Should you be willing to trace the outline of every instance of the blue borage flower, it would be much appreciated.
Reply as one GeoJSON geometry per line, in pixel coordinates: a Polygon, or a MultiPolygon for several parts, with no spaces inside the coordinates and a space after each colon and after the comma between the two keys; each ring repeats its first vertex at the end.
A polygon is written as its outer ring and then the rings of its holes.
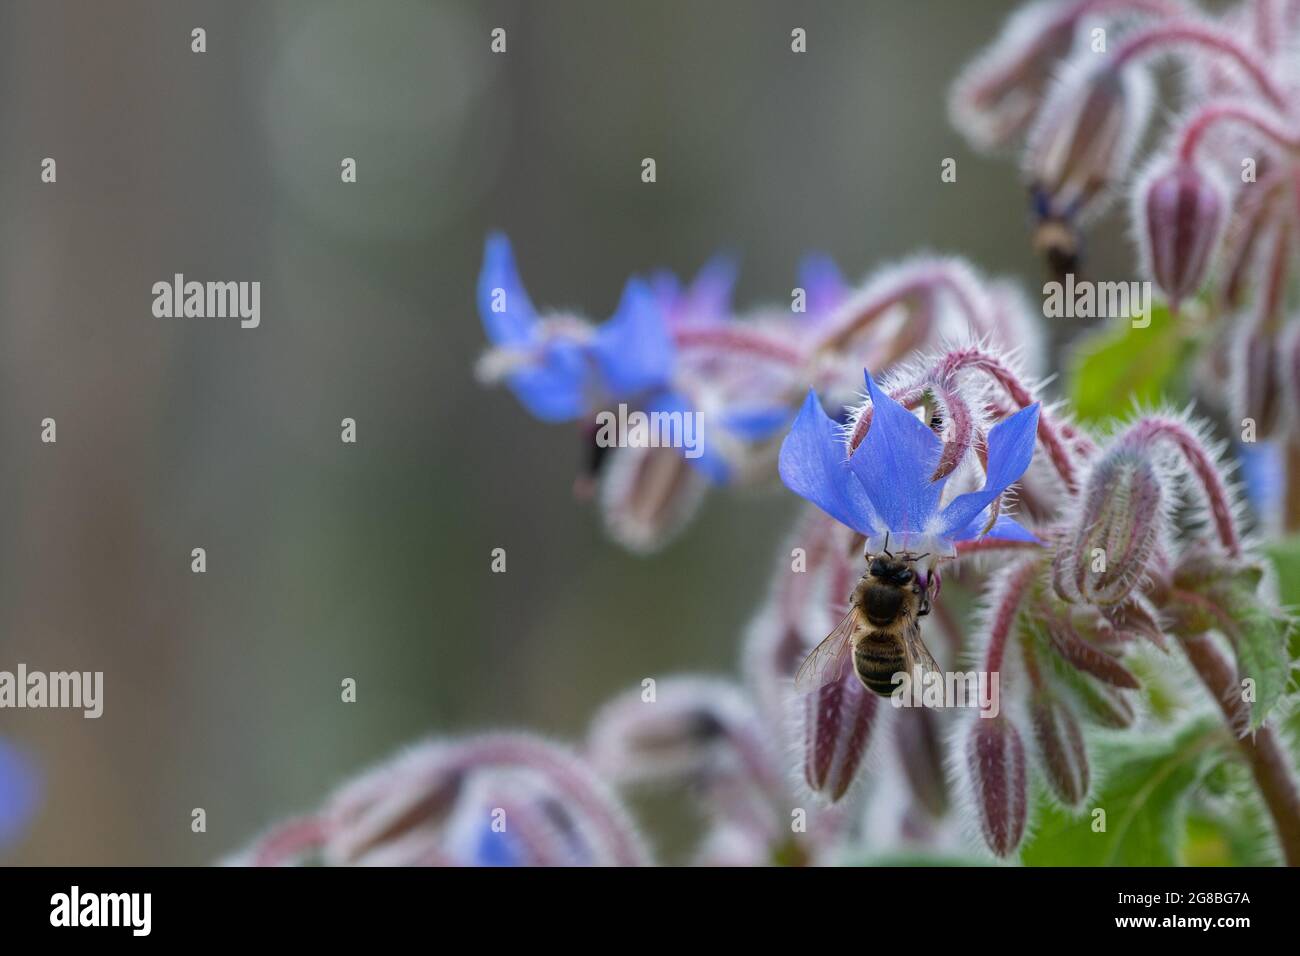
{"type": "Polygon", "coordinates": [[[483,266],[478,281],[478,307],[484,327],[508,385],[529,411],[543,421],[558,422],[578,419],[614,401],[664,390],[673,370],[674,351],[672,341],[650,285],[636,278],[627,282],[615,313],[603,326],[595,327],[571,318],[542,319],[534,308],[519,277],[510,243],[504,235],[494,234],[487,239],[483,266]]]}
{"type": "MultiPolygon", "coordinates": [[[[870,428],[857,449],[848,458],[841,428],[823,412],[815,391],[811,391],[782,447],[778,466],[785,485],[832,517],[867,537],[869,550],[879,550],[887,533],[891,548],[914,553],[928,551],[938,556],[954,556],[957,542],[983,538],[990,504],[1026,471],[1034,452],[1039,406],[1035,402],[991,428],[987,437],[988,461],[983,488],[954,497],[943,509],[939,506],[947,477],[932,481],[942,448],[941,439],[913,414],[878,388],[868,372],[865,380],[873,411],[870,428]]],[[[1008,516],[998,516],[986,536],[1011,540],[1037,541],[1032,534],[1008,516]]]]}
{"type": "Polygon", "coordinates": [[[24,831],[36,809],[40,789],[35,770],[21,751],[0,738],[0,848],[12,842],[24,831]]]}
{"type": "MultiPolygon", "coordinates": [[[[674,326],[731,323],[731,297],[737,269],[733,256],[716,256],[685,286],[671,272],[658,272],[649,283],[636,278],[629,280],[613,317],[597,328],[572,317],[539,317],[520,279],[509,239],[497,233],[488,238],[478,285],[478,308],[493,350],[484,362],[494,377],[501,376],[532,415],[546,422],[574,421],[625,400],[649,413],[702,413],[703,448],[687,461],[715,484],[726,484],[734,477],[738,446],[769,440],[788,424],[794,411],[786,404],[744,387],[730,388],[718,384],[719,375],[692,374],[681,362],[671,334],[674,326]]],[[[812,272],[817,303],[829,302],[839,288],[833,266],[817,259],[812,272]]]]}

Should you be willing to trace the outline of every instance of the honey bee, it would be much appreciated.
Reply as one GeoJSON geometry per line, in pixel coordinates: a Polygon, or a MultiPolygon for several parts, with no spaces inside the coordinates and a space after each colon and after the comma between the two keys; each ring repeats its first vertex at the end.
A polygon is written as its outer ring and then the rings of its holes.
{"type": "Polygon", "coordinates": [[[919,618],[930,612],[930,584],[921,585],[915,564],[928,555],[892,554],[886,549],[881,555],[869,556],[869,565],[850,597],[850,609],[838,626],[810,653],[795,675],[795,689],[801,693],[807,693],[840,679],[850,648],[856,676],[866,688],[882,696],[890,696],[895,689],[894,675],[901,673],[915,675],[917,666],[923,673],[938,672],[938,666],[921,639],[919,618]]]}
{"type": "Polygon", "coordinates": [[[1031,204],[1033,211],[1034,229],[1032,242],[1034,251],[1044,259],[1055,280],[1062,281],[1067,274],[1078,272],[1083,256],[1083,238],[1076,221],[1076,214],[1072,208],[1061,212],[1054,211],[1050,201],[1041,189],[1031,189],[1031,204]]]}

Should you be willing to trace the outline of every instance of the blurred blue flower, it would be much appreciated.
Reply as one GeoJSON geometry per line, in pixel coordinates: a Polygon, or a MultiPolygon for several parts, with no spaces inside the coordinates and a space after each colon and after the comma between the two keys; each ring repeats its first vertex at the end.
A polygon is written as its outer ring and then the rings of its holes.
{"type": "MultiPolygon", "coordinates": [[[[873,540],[887,532],[901,550],[928,549],[940,554],[951,554],[957,542],[979,538],[988,520],[987,508],[1028,468],[1035,447],[1038,407],[1037,402],[994,426],[988,433],[988,464],[983,488],[956,497],[941,510],[939,503],[947,478],[932,480],[943,447],[940,438],[918,418],[879,389],[868,373],[865,380],[873,411],[870,427],[858,448],[848,458],[841,427],[825,414],[815,392],[810,392],[781,450],[779,466],[783,483],[835,519],[873,540]]],[[[1034,542],[1034,536],[1008,516],[999,516],[987,536],[1034,542]]]]}
{"type": "Polygon", "coordinates": [[[697,273],[689,284],[684,285],[676,274],[668,270],[659,270],[651,277],[651,286],[655,297],[670,327],[682,324],[729,320],[732,314],[732,296],[738,272],[738,259],[730,253],[721,253],[710,259],[697,273]]]}
{"type": "Polygon", "coordinates": [[[507,832],[494,829],[490,822],[485,821],[482,825],[469,865],[484,867],[513,867],[523,865],[523,856],[513,836],[507,832]]]}
{"type": "Polygon", "coordinates": [[[1244,487],[1249,501],[1257,517],[1264,523],[1274,519],[1280,507],[1285,484],[1284,475],[1284,464],[1281,450],[1276,444],[1268,442],[1256,443],[1246,443],[1238,442],[1236,446],[1244,487]]]}
{"type": "Polygon", "coordinates": [[[806,292],[806,319],[815,321],[828,314],[846,299],[850,290],[837,265],[829,256],[818,253],[810,253],[803,257],[798,267],[798,285],[806,292]]]}
{"type": "Polygon", "coordinates": [[[635,278],[627,283],[615,314],[603,325],[595,328],[574,318],[541,319],[535,310],[520,279],[509,240],[501,234],[489,236],[478,284],[478,308],[487,336],[495,348],[490,360],[529,412],[547,422],[574,420],[616,400],[659,390],[668,382],[673,366],[673,344],[661,309],[649,284],[635,278]]]}
{"type": "Polygon", "coordinates": [[[4,740],[0,738],[0,848],[11,843],[25,830],[33,815],[38,802],[39,786],[34,768],[21,752],[4,740]]]}

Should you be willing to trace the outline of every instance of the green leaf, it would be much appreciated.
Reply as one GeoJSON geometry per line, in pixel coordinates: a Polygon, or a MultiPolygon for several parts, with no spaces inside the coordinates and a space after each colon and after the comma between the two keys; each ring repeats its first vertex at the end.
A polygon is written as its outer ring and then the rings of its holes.
{"type": "Polygon", "coordinates": [[[1188,617],[1190,623],[1219,631],[1229,637],[1234,649],[1239,677],[1253,681],[1254,698],[1251,704],[1251,730],[1260,727],[1288,690],[1292,655],[1290,644],[1295,629],[1293,620],[1288,612],[1272,607],[1259,593],[1263,568],[1247,563],[1234,571],[1211,575],[1205,580],[1187,586],[1207,601],[1207,608],[1215,609],[1203,622],[1188,617]]]}
{"type": "Polygon", "coordinates": [[[1177,322],[1164,305],[1154,305],[1150,314],[1150,325],[1136,329],[1128,318],[1089,336],[1077,350],[1071,377],[1071,396],[1074,414],[1083,422],[1098,422],[1126,415],[1136,401],[1154,405],[1179,390],[1179,372],[1194,349],[1194,343],[1182,333],[1177,322]]]}
{"type": "Polygon", "coordinates": [[[1228,738],[1219,721],[1209,717],[1198,719],[1171,736],[1138,738],[1127,736],[1100,741],[1090,749],[1103,784],[1099,793],[1087,802],[1079,815],[1049,803],[1040,815],[1031,838],[1022,849],[1021,860],[1028,866],[1171,866],[1181,864],[1179,852],[1184,832],[1184,814],[1187,796],[1214,762],[1228,738]],[[1104,831],[1093,830],[1102,820],[1095,811],[1104,810],[1104,831]]]}
{"type": "Polygon", "coordinates": [[[1232,602],[1228,609],[1237,623],[1236,650],[1238,673],[1244,679],[1249,678],[1255,682],[1255,699],[1251,705],[1251,729],[1258,729],[1287,690],[1290,673],[1290,664],[1287,647],[1291,629],[1291,619],[1246,598],[1232,602]]]}
{"type": "Polygon", "coordinates": [[[1278,580],[1279,600],[1283,606],[1300,607],[1300,535],[1293,535],[1287,538],[1271,542],[1263,548],[1276,569],[1278,580]]]}

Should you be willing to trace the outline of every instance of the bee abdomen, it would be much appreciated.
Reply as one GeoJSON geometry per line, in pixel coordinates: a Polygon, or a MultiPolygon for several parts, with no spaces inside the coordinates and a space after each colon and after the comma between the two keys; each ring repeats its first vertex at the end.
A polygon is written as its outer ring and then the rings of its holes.
{"type": "Polygon", "coordinates": [[[882,696],[890,696],[895,688],[894,675],[906,669],[900,642],[887,635],[869,634],[858,641],[853,651],[855,671],[861,682],[870,690],[882,696]]]}

